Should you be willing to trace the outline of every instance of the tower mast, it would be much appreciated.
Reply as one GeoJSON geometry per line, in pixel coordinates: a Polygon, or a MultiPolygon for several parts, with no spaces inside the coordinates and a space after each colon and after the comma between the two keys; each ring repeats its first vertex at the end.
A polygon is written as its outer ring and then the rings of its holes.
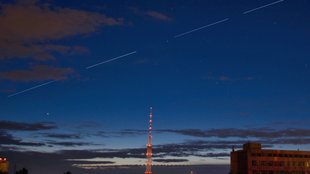
{"type": "Polygon", "coordinates": [[[150,107],[150,112],[149,116],[150,118],[149,123],[148,138],[148,142],[146,146],[147,150],[146,151],[146,159],[147,157],[146,165],[146,169],[144,173],[145,174],[152,174],[152,169],[151,171],[152,163],[152,107],[150,107]]]}

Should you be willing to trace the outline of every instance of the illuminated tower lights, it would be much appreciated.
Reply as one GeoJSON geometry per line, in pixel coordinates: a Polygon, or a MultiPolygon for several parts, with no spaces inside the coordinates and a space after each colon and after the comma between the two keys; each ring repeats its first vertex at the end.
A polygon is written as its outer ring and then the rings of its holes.
{"type": "Polygon", "coordinates": [[[148,138],[148,142],[146,146],[147,150],[146,151],[146,159],[147,157],[146,164],[146,169],[144,173],[145,174],[152,174],[152,169],[151,171],[152,163],[152,107],[150,107],[150,112],[149,116],[150,118],[149,123],[148,138]]]}

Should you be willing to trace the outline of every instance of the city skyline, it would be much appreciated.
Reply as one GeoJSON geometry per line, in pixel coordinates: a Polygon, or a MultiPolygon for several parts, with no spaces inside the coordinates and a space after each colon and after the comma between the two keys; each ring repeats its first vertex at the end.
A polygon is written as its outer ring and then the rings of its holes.
{"type": "Polygon", "coordinates": [[[308,9],[310,1],[306,0],[296,1],[291,0],[233,1],[176,1],[178,0],[153,2],[133,1],[96,1],[87,2],[79,0],[73,2],[68,0],[59,0],[0,1],[0,154],[9,158],[13,163],[30,165],[32,173],[37,173],[53,161],[57,166],[51,174],[67,168],[77,173],[88,171],[101,173],[108,166],[145,165],[149,107],[153,107],[153,161],[155,165],[207,165],[215,164],[228,165],[230,152],[232,147],[240,148],[243,143],[250,141],[260,141],[266,148],[310,150],[310,102],[310,84],[309,21],[310,13],[308,9]],[[33,163],[43,163],[37,168],[33,163]]]}

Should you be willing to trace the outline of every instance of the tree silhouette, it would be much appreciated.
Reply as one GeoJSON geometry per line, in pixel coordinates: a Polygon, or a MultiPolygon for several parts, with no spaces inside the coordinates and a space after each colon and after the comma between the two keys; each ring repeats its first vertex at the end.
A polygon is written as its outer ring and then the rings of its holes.
{"type": "Polygon", "coordinates": [[[22,168],[22,169],[18,171],[17,170],[15,174],[28,174],[28,170],[26,168],[22,168]]]}

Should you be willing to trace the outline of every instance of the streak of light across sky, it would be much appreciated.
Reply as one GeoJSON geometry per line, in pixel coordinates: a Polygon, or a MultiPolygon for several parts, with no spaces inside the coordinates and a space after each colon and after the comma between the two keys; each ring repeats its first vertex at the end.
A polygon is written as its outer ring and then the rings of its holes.
{"type": "Polygon", "coordinates": [[[128,53],[118,56],[114,58],[109,59],[105,61],[103,61],[99,63],[97,63],[93,65],[87,66],[86,69],[90,69],[100,65],[108,63],[122,58],[126,57],[130,55],[138,53],[136,52],[138,51],[134,51],[129,53],[128,53]]]}
{"type": "Polygon", "coordinates": [[[31,91],[32,90],[45,86],[58,81],[61,79],[57,79],[57,80],[48,81],[48,82],[34,86],[32,87],[21,91],[10,95],[7,96],[9,97],[13,97],[20,94],[31,91]]]}
{"type": "Polygon", "coordinates": [[[279,0],[274,2],[258,7],[253,9],[243,12],[243,14],[247,14],[261,9],[274,5],[285,1],[283,0],[279,0]]]}
{"type": "Polygon", "coordinates": [[[192,33],[206,28],[219,24],[225,22],[229,20],[229,18],[225,18],[225,19],[218,21],[207,25],[201,26],[203,27],[196,28],[180,34],[174,36],[174,38],[178,38],[192,33]]]}

